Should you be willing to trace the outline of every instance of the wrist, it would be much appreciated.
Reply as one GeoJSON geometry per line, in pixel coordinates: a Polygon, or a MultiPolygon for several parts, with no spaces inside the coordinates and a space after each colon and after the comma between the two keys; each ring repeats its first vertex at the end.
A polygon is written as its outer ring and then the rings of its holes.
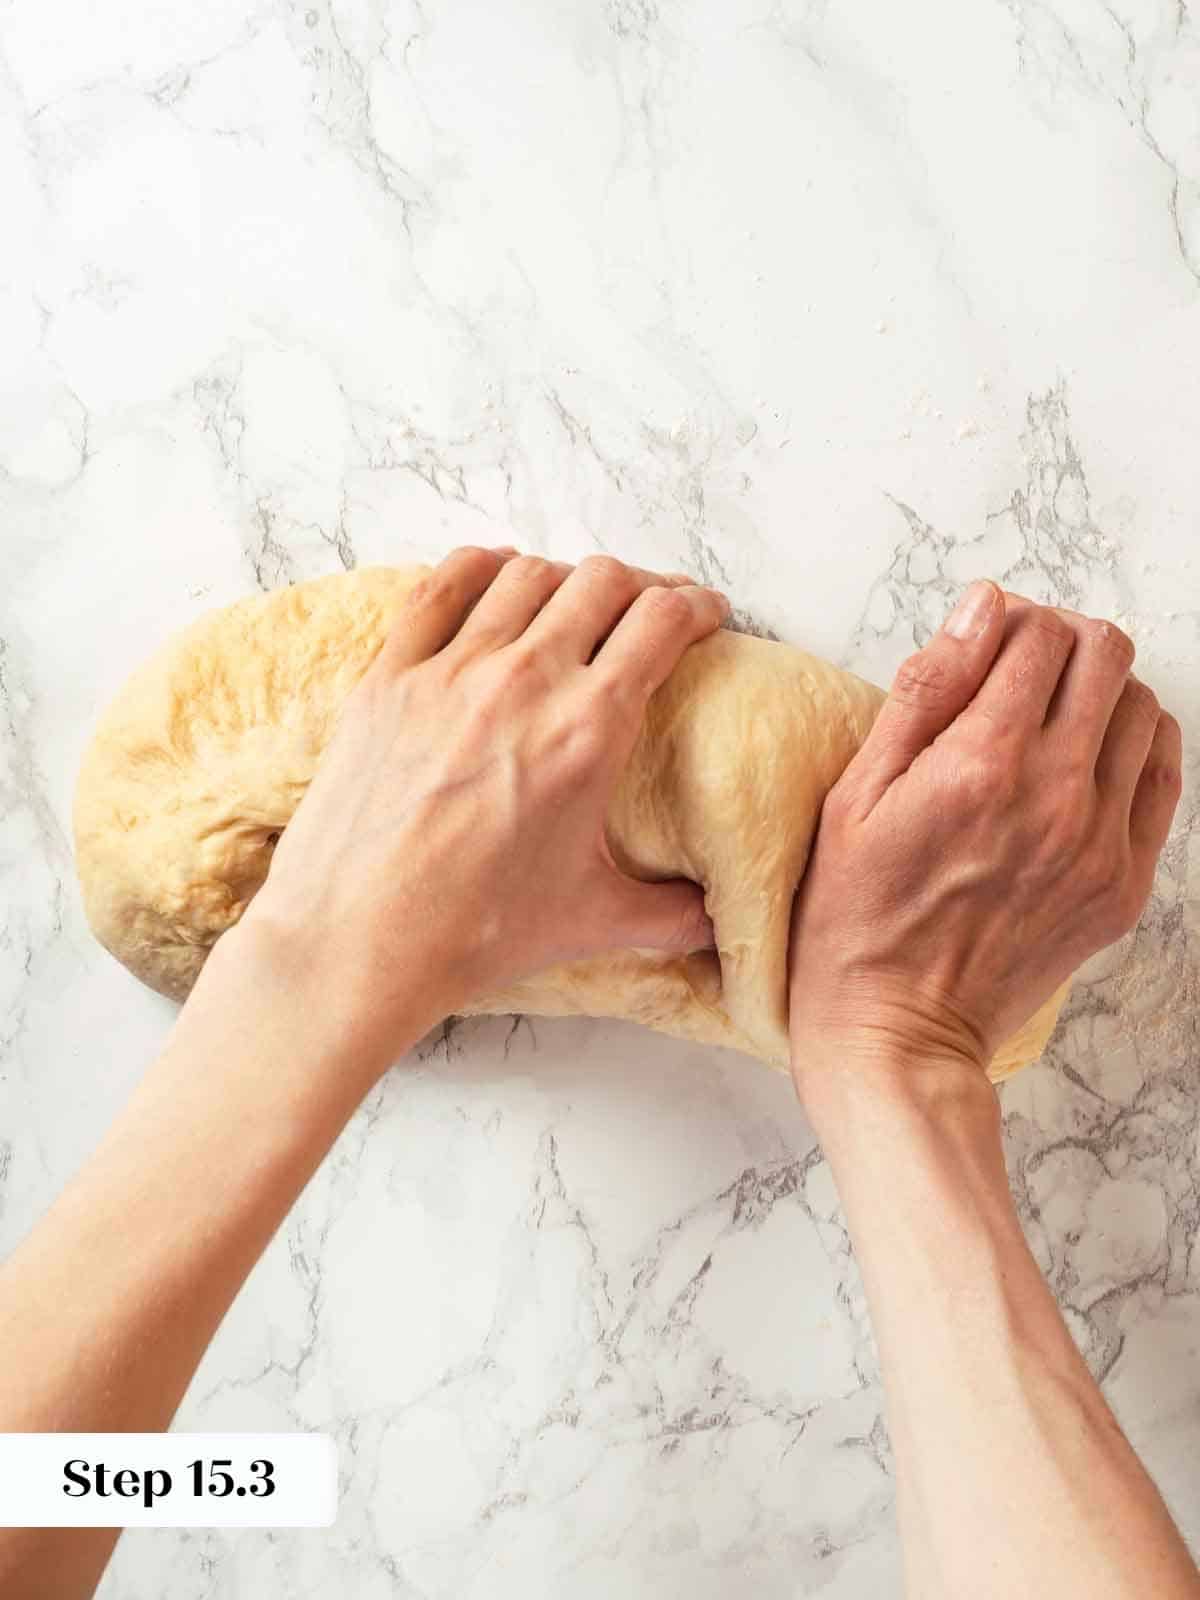
{"type": "Polygon", "coordinates": [[[241,921],[215,944],[189,1002],[189,1008],[232,1013],[243,1028],[270,1045],[273,1057],[283,1066],[295,1061],[303,1071],[352,1083],[361,1096],[387,1069],[389,1065],[451,1010],[424,973],[388,970],[386,994],[372,991],[373,973],[366,962],[347,973],[327,946],[322,950],[256,901],[241,921]]]}
{"type": "Polygon", "coordinates": [[[815,989],[801,981],[793,980],[789,1010],[792,1073],[804,1103],[866,1081],[890,1092],[927,1094],[985,1079],[990,1049],[975,1023],[937,987],[908,977],[846,970],[815,989]]]}
{"type": "Polygon", "coordinates": [[[803,1103],[837,1188],[864,1271],[876,1249],[906,1252],[945,1249],[951,1244],[990,1271],[997,1240],[1019,1232],[1005,1170],[999,1101],[984,1073],[945,1061],[911,1058],[859,1059],[850,1071],[827,1075],[803,1103]]]}
{"type": "Polygon", "coordinates": [[[803,1108],[824,1146],[835,1146],[845,1129],[885,1121],[898,1130],[931,1129],[970,1136],[999,1137],[998,1100],[980,1059],[971,1051],[903,1041],[862,1030],[856,1034],[812,1040],[792,1038],[792,1076],[803,1108]]]}

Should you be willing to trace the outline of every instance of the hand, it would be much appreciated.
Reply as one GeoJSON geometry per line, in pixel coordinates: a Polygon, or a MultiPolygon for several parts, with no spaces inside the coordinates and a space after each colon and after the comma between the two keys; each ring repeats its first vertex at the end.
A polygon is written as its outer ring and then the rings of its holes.
{"type": "Polygon", "coordinates": [[[379,655],[349,699],[312,783],[278,844],[269,875],[240,927],[265,931],[314,1006],[336,1000],[359,1044],[382,1070],[411,1035],[414,992],[427,1000],[426,1027],[474,997],[556,962],[630,945],[684,953],[713,943],[700,888],[689,882],[639,883],[618,871],[605,840],[605,817],[616,781],[635,744],[647,701],[691,644],[718,627],[730,608],[717,592],[596,557],[571,567],[535,558],[471,548],[455,551],[410,593],[379,655]]]}
{"type": "Polygon", "coordinates": [[[1180,793],[1180,727],[1130,671],[1135,647],[1117,627],[1008,596],[988,582],[972,585],[935,639],[901,666],[877,724],[827,799],[793,916],[790,985],[794,1074],[802,1096],[807,1096],[829,1058],[867,1054],[963,1060],[981,1066],[1084,959],[1131,928],[1140,916],[1180,793]]]}

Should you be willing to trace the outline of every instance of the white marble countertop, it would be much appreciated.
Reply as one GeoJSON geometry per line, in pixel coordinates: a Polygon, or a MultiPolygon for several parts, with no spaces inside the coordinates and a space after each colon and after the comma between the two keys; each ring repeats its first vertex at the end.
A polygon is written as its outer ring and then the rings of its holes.
{"type": "MultiPolygon", "coordinates": [[[[1094,1368],[1196,1549],[1200,1547],[1200,1068],[1200,865],[1195,754],[1200,738],[1200,12],[1184,0],[321,0],[311,2],[7,0],[0,10],[0,902],[0,1245],[20,1238],[123,1102],[171,1016],[89,940],[74,889],[67,821],[73,774],[91,718],[128,669],[181,622],[260,585],[503,538],[569,558],[598,548],[718,580],[766,626],[882,681],[973,574],[1119,619],[1190,742],[1189,787],[1145,924],[1080,981],[1046,1059],[1003,1090],[1010,1169],[1031,1241],[1094,1368]]],[[[891,1477],[873,1350],[831,1180],[785,1081],[738,1059],[608,1024],[463,1024],[395,1071],[355,1119],[238,1300],[190,1390],[181,1428],[331,1430],[341,1447],[344,1502],[328,1534],[138,1533],[121,1542],[104,1599],[491,1600],[899,1594],[891,1477]]]]}

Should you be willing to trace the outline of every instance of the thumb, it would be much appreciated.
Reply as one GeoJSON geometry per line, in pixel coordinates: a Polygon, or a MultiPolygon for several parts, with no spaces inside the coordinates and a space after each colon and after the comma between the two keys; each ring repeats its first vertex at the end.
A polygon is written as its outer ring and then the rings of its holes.
{"type": "Polygon", "coordinates": [[[856,789],[867,791],[868,809],[934,739],[966,708],[982,685],[999,650],[1005,631],[1005,598],[998,586],[987,579],[970,584],[931,641],[901,664],[896,673],[889,695],[854,764],[856,789]]]}
{"type": "Polygon", "coordinates": [[[681,954],[714,947],[713,926],[705,910],[704,891],[686,878],[647,883],[621,875],[615,877],[609,924],[614,945],[643,948],[681,954]]]}

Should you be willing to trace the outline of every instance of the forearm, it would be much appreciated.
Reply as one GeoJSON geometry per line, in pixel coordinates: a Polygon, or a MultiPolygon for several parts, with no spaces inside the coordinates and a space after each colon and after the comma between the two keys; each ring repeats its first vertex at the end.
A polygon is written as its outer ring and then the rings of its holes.
{"type": "MultiPolygon", "coordinates": [[[[240,1286],[383,1063],[358,1060],[343,1045],[336,1019],[314,1018],[246,945],[216,951],[169,1042],[96,1152],[0,1272],[0,1431],[155,1431],[166,1428],[206,1347],[240,1286]],[[259,1031],[245,1032],[252,1015],[259,1031]]],[[[91,1592],[116,1537],[113,1530],[0,1530],[0,1592],[17,1597],[51,1592],[63,1599],[91,1592]]],[[[414,1004],[413,1038],[433,1020],[414,1004]]]]}
{"type": "Polygon", "coordinates": [[[995,1095],[980,1075],[939,1064],[906,1075],[877,1063],[859,1071],[831,1072],[808,1102],[840,1190],[866,1289],[881,1357],[897,1474],[899,1512],[911,1600],[1049,1593],[1089,1600],[1125,1600],[1151,1593],[1165,1600],[1200,1598],[1200,1580],[1157,1492],[1117,1425],[1075,1346],[1021,1232],[1004,1173],[995,1095]]]}

